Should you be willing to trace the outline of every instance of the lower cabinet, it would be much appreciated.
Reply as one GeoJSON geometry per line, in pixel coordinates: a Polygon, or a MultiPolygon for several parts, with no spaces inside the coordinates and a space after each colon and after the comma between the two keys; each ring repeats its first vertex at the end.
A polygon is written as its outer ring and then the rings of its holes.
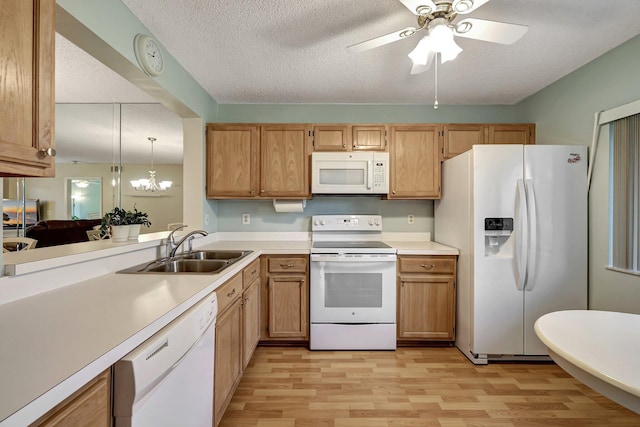
{"type": "Polygon", "coordinates": [[[71,396],[59,404],[33,424],[31,426],[44,426],[48,427],[57,426],[83,426],[108,427],[112,425],[111,397],[111,372],[109,368],[92,380],[71,396]]]}
{"type": "Polygon", "coordinates": [[[218,315],[216,321],[214,381],[214,423],[218,425],[240,381],[243,372],[249,362],[259,340],[260,263],[258,259],[244,269],[216,290],[218,301],[218,315]]]}
{"type": "Polygon", "coordinates": [[[263,285],[262,306],[263,308],[261,334],[261,340],[276,342],[280,341],[307,342],[309,332],[308,293],[308,255],[268,255],[262,257],[263,285]]]}
{"type": "Polygon", "coordinates": [[[398,325],[398,341],[453,341],[455,336],[456,278],[456,256],[398,256],[398,263],[398,325]]]}

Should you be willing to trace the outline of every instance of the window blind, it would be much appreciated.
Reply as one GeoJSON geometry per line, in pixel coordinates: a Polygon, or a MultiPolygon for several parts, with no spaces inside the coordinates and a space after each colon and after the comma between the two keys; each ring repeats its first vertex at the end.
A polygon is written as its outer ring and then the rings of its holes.
{"type": "Polygon", "coordinates": [[[612,121],[611,124],[612,144],[611,171],[611,188],[612,192],[611,205],[611,242],[610,255],[612,267],[635,272],[639,272],[640,264],[640,228],[639,224],[640,210],[640,113],[612,121]]]}

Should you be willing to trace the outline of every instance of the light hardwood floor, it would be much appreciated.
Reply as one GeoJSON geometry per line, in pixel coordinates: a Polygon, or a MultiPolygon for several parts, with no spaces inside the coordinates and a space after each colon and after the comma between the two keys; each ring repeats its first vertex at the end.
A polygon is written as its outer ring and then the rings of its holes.
{"type": "Polygon", "coordinates": [[[400,348],[394,352],[372,351],[309,351],[303,348],[283,348],[258,347],[219,426],[296,427],[309,426],[328,427],[437,426],[450,427],[473,426],[640,426],[640,416],[616,404],[575,380],[553,363],[532,364],[510,363],[495,363],[484,366],[474,366],[455,348],[400,348]]]}

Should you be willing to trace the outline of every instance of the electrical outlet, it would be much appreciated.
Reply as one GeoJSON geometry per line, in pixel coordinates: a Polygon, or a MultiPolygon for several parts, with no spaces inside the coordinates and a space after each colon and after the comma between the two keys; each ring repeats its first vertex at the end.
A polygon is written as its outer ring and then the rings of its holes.
{"type": "Polygon", "coordinates": [[[249,225],[250,223],[250,214],[248,213],[242,213],[242,224],[245,225],[249,225]]]}
{"type": "Polygon", "coordinates": [[[413,214],[408,214],[408,224],[412,225],[413,223],[414,225],[415,219],[415,215],[413,214]]]}
{"type": "Polygon", "coordinates": [[[204,215],[204,223],[205,225],[209,225],[210,218],[208,213],[204,215]]]}

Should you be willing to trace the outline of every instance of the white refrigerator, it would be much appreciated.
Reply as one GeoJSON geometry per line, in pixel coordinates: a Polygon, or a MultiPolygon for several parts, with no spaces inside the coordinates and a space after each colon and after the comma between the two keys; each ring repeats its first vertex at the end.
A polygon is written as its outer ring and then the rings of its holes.
{"type": "Polygon", "coordinates": [[[475,364],[484,364],[493,359],[527,359],[546,358],[547,350],[534,333],[534,323],[541,316],[554,310],[587,309],[587,148],[582,146],[520,145],[475,145],[471,150],[446,161],[442,164],[442,198],[435,202],[435,241],[459,248],[457,289],[456,346],[475,364]]]}

